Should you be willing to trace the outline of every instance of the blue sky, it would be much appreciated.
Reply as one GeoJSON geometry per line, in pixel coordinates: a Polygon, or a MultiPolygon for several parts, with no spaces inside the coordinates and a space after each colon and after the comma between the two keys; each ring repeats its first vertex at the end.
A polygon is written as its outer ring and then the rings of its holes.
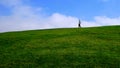
{"type": "MultiPolygon", "coordinates": [[[[62,14],[74,16],[80,18],[85,18],[86,19],[87,18],[88,19],[95,16],[102,15],[103,15],[104,11],[106,13],[105,11],[107,11],[105,9],[110,7],[111,6],[107,6],[107,4],[109,3],[105,2],[98,0],[46,0],[48,1],[44,0],[35,0],[37,1],[33,1],[31,5],[35,7],[39,7],[37,6],[41,7],[40,6],[44,8],[44,10],[49,11],[50,14],[56,12],[58,12],[62,14]],[[106,3],[106,5],[104,4],[106,3]]],[[[117,8],[115,10],[117,11],[118,8],[116,7],[113,8],[117,8]]],[[[105,14],[107,15],[107,14],[110,15],[110,13],[109,13],[105,14]]],[[[111,9],[107,10],[110,11],[111,11],[111,9]]],[[[110,1],[109,4],[111,3],[110,1]]]]}
{"type": "Polygon", "coordinates": [[[87,19],[92,18],[95,16],[103,16],[116,17],[120,16],[119,11],[120,13],[120,7],[119,9],[120,4],[120,0],[46,0],[48,1],[44,0],[35,0],[37,1],[32,0],[34,1],[30,4],[35,7],[36,7],[40,6],[38,7],[42,7],[45,9],[43,10],[50,11],[50,13],[58,12],[63,14],[68,15],[74,16],[79,18],[83,18],[87,19]]]}
{"type": "Polygon", "coordinates": [[[38,29],[55,28],[62,28],[73,27],[77,27],[78,19],[80,19],[82,23],[82,27],[89,27],[98,26],[115,25],[120,25],[120,13],[119,15],[120,10],[119,5],[120,7],[120,0],[0,0],[0,31],[3,32],[9,31],[24,30],[38,29]]]}
{"type": "Polygon", "coordinates": [[[103,5],[100,4],[104,4],[103,3],[96,0],[54,0],[50,1],[52,0],[49,0],[45,1],[47,0],[42,1],[38,0],[39,1],[35,1],[31,4],[36,7],[39,6],[43,7],[45,9],[43,10],[50,11],[49,13],[52,14],[50,13],[58,12],[62,14],[74,16],[80,18],[84,18],[87,19],[85,18],[89,19],[91,17],[98,15],[100,15],[103,9],[104,9],[103,5]]]}

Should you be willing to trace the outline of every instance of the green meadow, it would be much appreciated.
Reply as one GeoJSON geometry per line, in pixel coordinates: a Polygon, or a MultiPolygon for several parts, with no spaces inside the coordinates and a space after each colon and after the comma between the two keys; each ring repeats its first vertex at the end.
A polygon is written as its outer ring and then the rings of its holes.
{"type": "Polygon", "coordinates": [[[83,28],[68,28],[54,29],[38,30],[20,31],[16,32],[12,32],[0,33],[0,68],[120,68],[120,26],[103,26],[105,27],[101,27],[83,28]]]}

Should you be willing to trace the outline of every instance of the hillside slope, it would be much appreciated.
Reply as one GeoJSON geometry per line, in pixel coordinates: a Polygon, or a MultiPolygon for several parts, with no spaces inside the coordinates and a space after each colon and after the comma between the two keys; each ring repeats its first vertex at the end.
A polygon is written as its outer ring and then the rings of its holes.
{"type": "Polygon", "coordinates": [[[104,27],[84,28],[67,28],[59,29],[39,30],[34,30],[28,31],[16,32],[0,33],[0,68],[120,68],[120,26],[106,26],[108,27],[104,27]]]}

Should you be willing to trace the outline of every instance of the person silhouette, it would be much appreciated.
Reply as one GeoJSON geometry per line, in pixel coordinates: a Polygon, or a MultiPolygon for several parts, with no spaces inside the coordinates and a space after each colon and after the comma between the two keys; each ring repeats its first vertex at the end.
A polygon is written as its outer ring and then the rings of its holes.
{"type": "Polygon", "coordinates": [[[78,27],[81,28],[81,22],[79,18],[79,20],[78,27]]]}

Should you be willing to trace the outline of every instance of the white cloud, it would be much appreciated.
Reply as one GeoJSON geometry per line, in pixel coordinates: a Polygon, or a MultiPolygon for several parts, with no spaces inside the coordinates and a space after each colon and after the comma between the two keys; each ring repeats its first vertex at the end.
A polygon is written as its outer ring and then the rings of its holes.
{"type": "Polygon", "coordinates": [[[31,16],[26,17],[20,16],[15,15],[11,16],[0,17],[0,22],[1,26],[0,24],[0,30],[1,32],[8,31],[23,30],[34,29],[38,29],[53,28],[68,27],[76,27],[77,25],[77,21],[78,19],[74,17],[67,16],[57,13],[52,14],[51,16],[45,17],[38,17],[37,15],[31,16]]]}
{"type": "MultiPolygon", "coordinates": [[[[9,16],[0,16],[0,32],[13,31],[34,29],[39,29],[54,28],[72,27],[77,27],[78,22],[78,18],[70,16],[68,16],[58,13],[53,13],[53,14],[49,16],[45,16],[40,12],[42,11],[41,7],[39,8],[34,8],[30,6],[26,5],[23,5],[22,0],[1,0],[0,3],[1,4],[5,6],[9,6],[7,7],[11,8],[12,14],[9,16]]],[[[103,16],[104,17],[100,16],[98,16],[94,18],[94,21],[89,21],[81,20],[82,22],[82,27],[89,27],[96,26],[111,25],[120,25],[120,17],[116,18],[111,18],[103,16]]]]}
{"type": "Polygon", "coordinates": [[[99,16],[95,17],[96,22],[101,24],[102,25],[120,25],[120,17],[115,18],[111,18],[104,16],[99,16]]]}
{"type": "Polygon", "coordinates": [[[4,1],[2,0],[2,2],[0,1],[4,6],[13,7],[11,8],[12,14],[13,15],[7,16],[0,16],[0,32],[11,31],[25,30],[34,29],[39,29],[52,28],[67,27],[72,27],[76,26],[77,22],[77,18],[69,16],[66,16],[59,13],[54,13],[50,16],[43,16],[41,12],[40,14],[41,10],[41,8],[32,8],[32,7],[27,5],[23,5],[21,1],[23,0],[14,0],[8,1],[10,0],[4,0],[4,1]],[[7,3],[11,2],[10,3],[10,4],[7,3]],[[18,3],[19,1],[20,3],[20,4],[18,3]],[[38,14],[36,13],[39,12],[38,14]]]}
{"type": "Polygon", "coordinates": [[[8,7],[18,6],[18,5],[22,4],[22,0],[0,0],[0,4],[1,4],[8,7]]]}
{"type": "Polygon", "coordinates": [[[115,18],[111,18],[104,16],[96,16],[95,18],[94,16],[94,21],[82,21],[82,26],[84,27],[88,27],[101,26],[114,25],[120,25],[120,17],[115,18]]]}
{"type": "Polygon", "coordinates": [[[48,20],[51,25],[54,25],[54,27],[76,27],[76,25],[78,21],[78,19],[74,17],[68,16],[63,15],[58,13],[55,13],[51,16],[50,16],[48,20]]]}
{"type": "Polygon", "coordinates": [[[94,21],[84,21],[83,19],[81,26],[84,27],[90,27],[101,26],[100,24],[94,21]]]}

